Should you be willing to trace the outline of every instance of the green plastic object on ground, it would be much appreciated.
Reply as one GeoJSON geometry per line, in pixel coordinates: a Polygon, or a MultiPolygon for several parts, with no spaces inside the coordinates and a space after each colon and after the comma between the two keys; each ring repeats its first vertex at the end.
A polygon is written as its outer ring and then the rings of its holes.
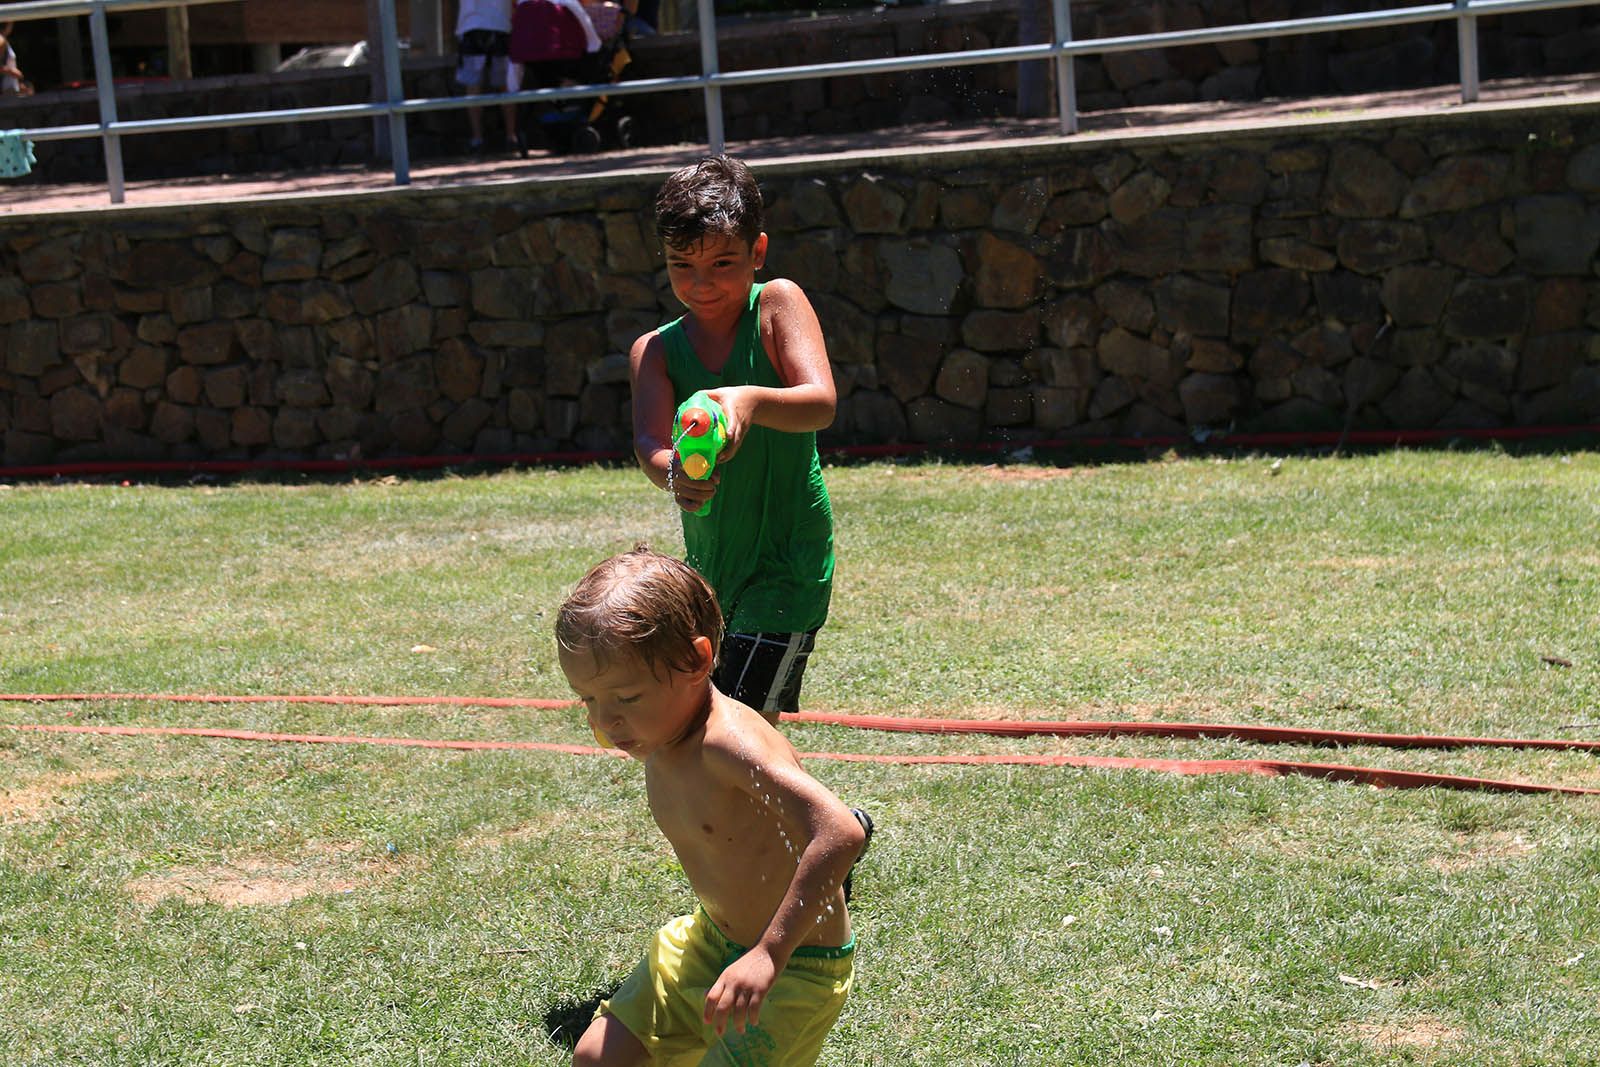
{"type": "MultiPolygon", "coordinates": [[[[726,443],[726,417],[719,404],[703,390],[690,395],[677,409],[673,442],[682,472],[696,480],[704,480],[712,475],[718,455],[726,443]]],[[[704,515],[710,511],[711,502],[707,501],[695,514],[704,515]]]]}

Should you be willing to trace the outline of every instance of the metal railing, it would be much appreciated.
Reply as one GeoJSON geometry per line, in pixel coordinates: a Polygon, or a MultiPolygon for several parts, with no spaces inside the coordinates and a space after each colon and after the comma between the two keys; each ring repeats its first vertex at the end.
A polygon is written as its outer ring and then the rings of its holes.
{"type": "Polygon", "coordinates": [[[1055,32],[1050,42],[940,53],[724,72],[719,70],[714,0],[698,0],[702,74],[459,97],[405,99],[399,57],[395,0],[378,0],[385,99],[370,103],[133,121],[118,119],[105,19],[106,12],[226,2],[230,0],[32,0],[0,8],[0,16],[17,20],[86,15],[90,18],[100,123],[22,130],[32,141],[48,141],[96,137],[103,139],[111,203],[125,201],[120,138],[129,135],[364,117],[387,118],[395,185],[410,184],[405,115],[503,103],[545,102],[699,89],[703,95],[710,152],[719,153],[726,147],[721,98],[722,89],[846,75],[864,75],[1044,60],[1055,62],[1059,129],[1064,136],[1078,132],[1073,60],[1081,56],[1454,20],[1458,29],[1460,97],[1464,104],[1479,99],[1478,18],[1595,5],[1599,0],[1455,0],[1412,7],[1076,41],[1071,36],[1070,0],[1052,0],[1055,32]]]}

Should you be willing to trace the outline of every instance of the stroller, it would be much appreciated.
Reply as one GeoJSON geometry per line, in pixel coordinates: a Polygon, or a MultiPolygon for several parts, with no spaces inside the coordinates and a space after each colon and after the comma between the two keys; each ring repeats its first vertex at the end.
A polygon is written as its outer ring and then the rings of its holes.
{"type": "MultiPolygon", "coordinates": [[[[524,65],[523,88],[543,88],[581,84],[614,84],[631,61],[626,45],[626,11],[611,0],[517,0],[513,13],[509,60],[524,65]]],[[[547,147],[556,152],[596,152],[608,143],[624,149],[632,145],[632,121],[617,102],[604,95],[588,100],[565,101],[542,109],[537,121],[547,147]]]]}

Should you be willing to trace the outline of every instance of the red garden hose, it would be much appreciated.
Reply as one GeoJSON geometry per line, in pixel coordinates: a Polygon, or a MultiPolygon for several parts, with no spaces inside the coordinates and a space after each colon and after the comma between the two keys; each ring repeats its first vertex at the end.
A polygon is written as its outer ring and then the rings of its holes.
{"type": "MultiPolygon", "coordinates": [[[[1255,742],[1330,745],[1367,744],[1400,748],[1506,747],[1600,752],[1600,741],[1418,735],[1225,724],[1077,721],[975,720],[849,715],[808,712],[784,715],[785,720],[857,728],[929,734],[977,733],[995,736],[1142,736],[1235,739],[1255,742]]],[[[815,752],[802,754],[809,759],[913,765],[930,764],[1063,766],[1134,769],[1183,774],[1247,773],[1265,775],[1298,775],[1396,788],[1437,787],[1503,792],[1600,795],[1597,789],[1345,765],[1277,760],[1186,760],[1056,755],[897,755],[815,752]]],[[[47,724],[12,724],[10,729],[83,734],[199,736],[263,742],[367,744],[460,750],[527,750],[589,755],[621,753],[596,747],[542,742],[450,740],[274,733],[231,729],[47,724]]],[[[141,693],[0,694],[0,702],[36,703],[128,701],[227,704],[248,703],[351,704],[385,706],[461,706],[551,709],[572,706],[570,701],[544,699],[405,696],[155,694],[141,693]]]]}

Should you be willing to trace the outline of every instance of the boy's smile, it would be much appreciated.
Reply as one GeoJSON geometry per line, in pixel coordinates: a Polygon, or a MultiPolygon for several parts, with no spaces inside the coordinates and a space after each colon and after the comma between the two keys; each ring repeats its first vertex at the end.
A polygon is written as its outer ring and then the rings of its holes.
{"type": "Polygon", "coordinates": [[[660,664],[654,671],[641,657],[623,654],[613,655],[602,664],[592,653],[560,651],[560,663],[570,685],[585,707],[591,726],[605,735],[612,745],[640,762],[683,739],[706,709],[710,698],[709,675],[713,657],[708,639],[696,638],[696,646],[704,654],[704,669],[685,672],[660,664]]]}
{"type": "Polygon", "coordinates": [[[744,312],[756,271],[763,267],[767,245],[767,235],[763,233],[750,246],[736,236],[709,235],[688,248],[666,247],[666,257],[670,282],[675,297],[699,319],[715,321],[725,318],[735,319],[744,312]]]}

